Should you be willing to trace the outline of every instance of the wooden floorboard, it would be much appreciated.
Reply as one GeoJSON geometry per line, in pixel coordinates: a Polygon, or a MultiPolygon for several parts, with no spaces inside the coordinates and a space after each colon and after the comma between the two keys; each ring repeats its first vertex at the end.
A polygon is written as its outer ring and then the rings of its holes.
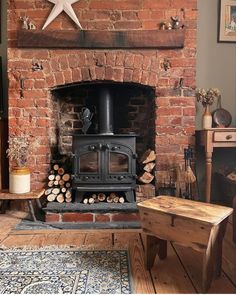
{"type": "Polygon", "coordinates": [[[157,256],[152,269],[151,272],[155,288],[158,294],[162,293],[163,294],[175,294],[184,293],[193,294],[197,292],[194,287],[182,265],[171,244],[168,242],[168,255],[166,259],[160,260],[157,256]]]}
{"type": "Polygon", "coordinates": [[[109,233],[98,232],[96,233],[87,233],[84,241],[84,245],[85,245],[90,249],[111,249],[112,247],[112,236],[111,232],[109,233]]]}
{"type": "MultiPolygon", "coordinates": [[[[139,230],[76,230],[61,230],[53,229],[16,231],[14,229],[24,216],[23,212],[6,212],[8,214],[0,215],[0,248],[4,247],[11,248],[33,248],[49,246],[63,246],[76,247],[86,249],[128,249],[129,253],[134,292],[141,294],[152,294],[157,293],[168,294],[177,294],[184,293],[193,294],[197,292],[201,292],[201,275],[202,271],[201,266],[201,254],[189,248],[168,244],[168,255],[167,259],[161,261],[157,258],[151,271],[147,271],[144,266],[144,253],[143,244],[139,230]]],[[[219,293],[223,294],[232,293],[236,294],[236,245],[232,240],[232,226],[229,222],[223,246],[223,272],[221,277],[213,282],[212,286],[208,293],[219,293]]]]}
{"type": "Polygon", "coordinates": [[[232,224],[229,223],[227,226],[225,237],[223,243],[223,256],[222,267],[225,273],[230,279],[234,284],[236,287],[236,243],[234,243],[232,237],[233,233],[233,229],[232,224]]]}
{"type": "MultiPolygon", "coordinates": [[[[175,249],[183,264],[196,289],[199,293],[202,293],[202,287],[201,289],[202,283],[202,253],[198,252],[186,247],[178,246],[180,245],[174,245],[175,249]]],[[[236,293],[236,289],[229,279],[222,273],[221,277],[215,280],[213,280],[212,285],[208,292],[209,293],[221,294],[225,294],[236,293]]]]}
{"type": "Polygon", "coordinates": [[[133,281],[133,292],[140,294],[154,294],[155,291],[150,272],[145,269],[144,264],[144,255],[142,241],[139,233],[115,233],[114,238],[114,249],[128,249],[130,258],[131,270],[133,281]]]}
{"type": "Polygon", "coordinates": [[[11,248],[23,248],[29,246],[29,244],[33,238],[35,236],[33,235],[20,235],[16,236],[12,235],[9,235],[6,239],[5,238],[1,244],[2,247],[11,248]]]}
{"type": "Polygon", "coordinates": [[[63,245],[67,246],[76,247],[83,245],[85,242],[86,234],[79,233],[73,233],[67,232],[69,233],[61,233],[58,239],[57,244],[61,246],[63,245]]]}

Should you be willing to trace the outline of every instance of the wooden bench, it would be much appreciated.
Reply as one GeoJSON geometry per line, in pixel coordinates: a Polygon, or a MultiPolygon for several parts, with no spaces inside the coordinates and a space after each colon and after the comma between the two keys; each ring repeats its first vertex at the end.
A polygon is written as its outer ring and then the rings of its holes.
{"type": "Polygon", "coordinates": [[[228,216],[233,212],[232,208],[178,198],[166,196],[161,196],[147,200],[138,204],[141,219],[141,223],[144,233],[146,233],[145,258],[146,267],[150,269],[153,265],[156,255],[161,259],[167,258],[167,241],[171,241],[194,249],[203,253],[202,289],[205,293],[209,288],[213,278],[219,276],[221,272],[222,256],[222,243],[226,228],[228,216]]]}
{"type": "Polygon", "coordinates": [[[7,190],[0,190],[0,199],[1,213],[5,213],[5,209],[4,202],[12,200],[26,200],[29,208],[30,213],[32,217],[33,221],[37,221],[33,204],[32,205],[32,200],[35,200],[39,209],[43,208],[42,207],[40,201],[40,197],[43,196],[44,192],[44,190],[40,189],[42,190],[35,190],[28,193],[21,194],[9,193],[9,191],[7,190]]]}

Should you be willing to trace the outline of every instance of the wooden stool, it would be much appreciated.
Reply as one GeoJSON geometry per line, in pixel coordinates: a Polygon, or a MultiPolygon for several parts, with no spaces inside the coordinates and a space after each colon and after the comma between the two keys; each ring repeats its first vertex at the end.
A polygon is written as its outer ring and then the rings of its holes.
{"type": "Polygon", "coordinates": [[[44,190],[40,189],[42,190],[35,190],[28,193],[21,194],[9,193],[9,191],[7,190],[0,190],[0,204],[2,208],[1,211],[1,213],[5,213],[4,201],[15,200],[27,200],[27,202],[31,216],[32,216],[33,221],[37,221],[35,214],[34,208],[32,202],[32,200],[35,200],[37,204],[39,209],[43,208],[42,207],[39,198],[44,194],[44,190]]]}
{"type": "Polygon", "coordinates": [[[167,257],[167,240],[186,246],[190,247],[204,254],[203,261],[202,288],[204,293],[208,290],[211,284],[213,277],[219,276],[221,272],[222,256],[222,243],[226,228],[228,216],[232,213],[233,209],[231,208],[205,203],[198,202],[184,199],[166,196],[160,196],[137,204],[140,211],[141,222],[143,230],[147,235],[145,251],[145,262],[148,269],[152,267],[157,253],[161,260],[167,257]]]}

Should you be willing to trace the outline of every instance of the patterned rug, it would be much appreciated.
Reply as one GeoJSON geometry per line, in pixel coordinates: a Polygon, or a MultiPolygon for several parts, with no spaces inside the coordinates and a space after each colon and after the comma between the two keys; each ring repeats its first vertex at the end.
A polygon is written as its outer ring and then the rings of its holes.
{"type": "Polygon", "coordinates": [[[37,250],[5,250],[7,251],[0,250],[0,294],[128,294],[132,293],[129,266],[128,252],[124,250],[90,251],[68,249],[64,250],[46,250],[41,249],[37,250]]]}

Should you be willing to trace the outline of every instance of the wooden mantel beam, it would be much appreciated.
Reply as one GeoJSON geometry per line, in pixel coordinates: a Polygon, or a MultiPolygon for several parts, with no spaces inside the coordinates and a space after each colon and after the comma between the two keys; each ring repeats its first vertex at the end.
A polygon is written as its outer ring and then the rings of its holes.
{"type": "Polygon", "coordinates": [[[122,49],[134,48],[159,49],[184,48],[184,37],[185,29],[180,29],[178,30],[140,30],[118,31],[94,31],[90,30],[80,31],[75,31],[53,30],[49,31],[37,30],[22,30],[18,31],[18,47],[23,48],[72,48],[107,49],[122,49]]]}

